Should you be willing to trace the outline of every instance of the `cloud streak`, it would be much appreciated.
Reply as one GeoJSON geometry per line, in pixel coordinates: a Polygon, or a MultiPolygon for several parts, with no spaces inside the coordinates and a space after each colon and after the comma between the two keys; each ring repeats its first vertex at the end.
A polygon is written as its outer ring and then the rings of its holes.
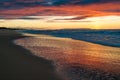
{"type": "Polygon", "coordinates": [[[5,19],[14,19],[18,18],[28,20],[32,20],[37,18],[29,18],[24,16],[80,16],[72,19],[72,20],[83,19],[87,17],[102,16],[114,15],[118,15],[119,17],[120,13],[120,7],[119,5],[120,1],[118,0],[1,0],[0,3],[0,16],[2,20],[2,18],[5,19]],[[83,17],[80,17],[81,16],[83,17]]]}
{"type": "Polygon", "coordinates": [[[76,16],[74,17],[69,18],[57,19],[53,19],[56,20],[79,20],[84,19],[90,16],[76,16]]]}

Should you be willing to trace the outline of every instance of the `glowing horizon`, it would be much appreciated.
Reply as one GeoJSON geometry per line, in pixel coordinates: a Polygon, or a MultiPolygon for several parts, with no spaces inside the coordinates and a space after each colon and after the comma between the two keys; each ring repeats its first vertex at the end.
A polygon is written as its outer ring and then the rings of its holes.
{"type": "Polygon", "coordinates": [[[31,20],[17,19],[3,20],[5,19],[0,20],[1,24],[0,22],[0,27],[16,28],[25,28],[40,29],[62,29],[69,28],[67,29],[72,28],[83,28],[98,29],[120,29],[120,16],[108,16],[94,17],[90,17],[85,19],[79,20],[72,20],[70,19],[76,17],[74,16],[42,16],[43,19],[41,21],[40,17],[41,19],[41,16],[28,16],[30,19],[30,17],[33,18],[37,18],[39,19],[31,20]]]}

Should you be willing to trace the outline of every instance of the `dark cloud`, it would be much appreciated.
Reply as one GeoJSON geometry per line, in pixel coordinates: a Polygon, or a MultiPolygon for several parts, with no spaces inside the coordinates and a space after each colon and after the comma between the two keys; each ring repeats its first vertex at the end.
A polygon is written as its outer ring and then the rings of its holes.
{"type": "Polygon", "coordinates": [[[90,16],[75,16],[77,17],[69,18],[57,19],[54,20],[79,20],[84,19],[90,16]]]}
{"type": "Polygon", "coordinates": [[[36,20],[45,19],[43,18],[31,16],[0,16],[0,19],[8,19],[6,20],[11,19],[17,19],[30,20],[36,20]]]}
{"type": "Polygon", "coordinates": [[[116,9],[118,10],[101,10],[104,12],[120,12],[120,9],[116,9]]]}
{"type": "Polygon", "coordinates": [[[58,17],[55,19],[45,21],[47,22],[51,22],[49,23],[56,22],[66,22],[64,21],[68,22],[92,22],[90,21],[85,21],[87,20],[84,21],[84,19],[85,19],[90,16],[60,16],[62,17],[58,17]]]}
{"type": "Polygon", "coordinates": [[[93,22],[91,21],[80,21],[75,20],[71,21],[68,22],[80,22],[84,23],[93,22]]]}
{"type": "Polygon", "coordinates": [[[52,6],[67,5],[81,5],[90,4],[99,3],[97,4],[102,3],[111,3],[109,2],[113,3],[116,2],[120,2],[120,0],[0,0],[0,7],[6,7],[17,6],[21,7],[22,6],[35,6],[39,5],[46,6],[52,6]]]}
{"type": "MultiPolygon", "coordinates": [[[[29,20],[33,20],[34,18],[23,17],[26,16],[64,16],[62,15],[66,16],[77,15],[77,16],[82,15],[84,15],[79,17],[73,18],[70,20],[76,20],[83,19],[87,17],[96,16],[113,15],[120,15],[120,8],[119,4],[120,0],[0,0],[0,16],[4,16],[0,18],[1,19],[15,19],[17,18],[29,20]],[[20,17],[23,16],[22,18],[20,17]]],[[[67,19],[65,20],[69,20],[71,19],[67,19]]]]}
{"type": "Polygon", "coordinates": [[[19,19],[30,20],[37,20],[44,19],[42,18],[30,17],[24,16],[26,17],[21,17],[17,19],[19,19]]]}
{"type": "Polygon", "coordinates": [[[47,20],[46,22],[52,23],[57,22],[81,22],[84,23],[82,22],[86,23],[91,22],[93,21],[83,20],[59,20],[61,21],[57,20],[47,20]]]}
{"type": "Polygon", "coordinates": [[[86,4],[92,4],[96,3],[100,4],[101,3],[105,3],[116,2],[120,2],[119,0],[70,0],[69,3],[74,4],[82,5],[83,3],[83,5],[86,4]]]}

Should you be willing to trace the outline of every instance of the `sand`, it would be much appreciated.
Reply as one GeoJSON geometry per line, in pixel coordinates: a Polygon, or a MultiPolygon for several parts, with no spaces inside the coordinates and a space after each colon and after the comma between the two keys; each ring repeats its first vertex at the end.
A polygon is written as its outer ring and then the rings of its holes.
{"type": "Polygon", "coordinates": [[[59,76],[55,74],[55,68],[52,64],[52,61],[49,61],[39,57],[39,58],[35,56],[32,55],[31,52],[30,52],[22,47],[18,46],[14,44],[13,43],[12,41],[16,39],[24,37],[23,35],[22,37],[22,35],[18,33],[13,30],[1,29],[0,32],[0,80],[61,80],[59,76]]]}
{"type": "Polygon", "coordinates": [[[120,48],[113,47],[100,45],[98,44],[91,43],[79,40],[75,40],[70,38],[64,38],[56,37],[47,35],[43,35],[39,34],[41,35],[33,35],[30,37],[19,39],[15,41],[15,43],[24,47],[28,50],[30,50],[33,54],[34,55],[41,57],[45,57],[43,58],[54,61],[54,63],[58,63],[56,64],[60,66],[55,67],[58,68],[62,65],[68,66],[72,65],[73,66],[77,66],[83,67],[87,70],[88,69],[102,72],[106,72],[112,74],[120,74],[120,57],[119,52],[120,54],[120,48]]]}

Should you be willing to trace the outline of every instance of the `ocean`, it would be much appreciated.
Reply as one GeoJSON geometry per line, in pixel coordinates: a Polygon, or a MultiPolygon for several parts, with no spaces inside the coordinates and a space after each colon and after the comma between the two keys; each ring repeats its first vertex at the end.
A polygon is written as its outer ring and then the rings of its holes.
{"type": "Polygon", "coordinates": [[[99,30],[85,29],[84,30],[78,29],[62,29],[60,30],[24,30],[20,31],[22,30],[18,31],[21,32],[35,34],[42,34],[51,35],[57,37],[72,38],[72,39],[81,40],[94,43],[105,45],[110,46],[116,47],[120,47],[120,31],[119,29],[103,30],[99,30]]]}
{"type": "Polygon", "coordinates": [[[120,36],[120,30],[81,30],[77,29],[79,30],[19,30],[19,32],[24,34],[25,35],[30,36],[28,37],[27,37],[15,40],[14,43],[16,43],[18,45],[22,46],[33,53],[33,55],[45,58],[45,59],[53,61],[53,64],[56,68],[56,74],[60,75],[63,79],[64,80],[120,80],[120,36]]]}

